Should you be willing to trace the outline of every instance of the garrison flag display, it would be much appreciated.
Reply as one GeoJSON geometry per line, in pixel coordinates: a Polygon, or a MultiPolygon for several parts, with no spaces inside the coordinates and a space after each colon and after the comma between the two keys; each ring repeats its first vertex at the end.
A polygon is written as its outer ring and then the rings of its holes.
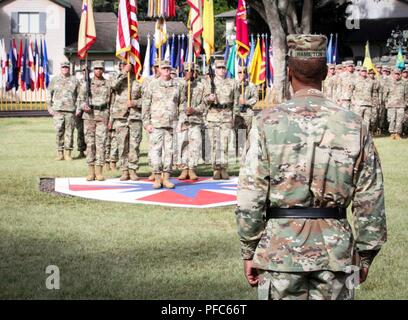
{"type": "Polygon", "coordinates": [[[202,32],[203,40],[203,45],[206,56],[207,63],[208,61],[209,63],[211,55],[215,52],[214,35],[214,17],[213,0],[204,0],[203,15],[203,34],[202,32]]]}
{"type": "Polygon", "coordinates": [[[140,51],[138,31],[137,10],[135,0],[120,0],[119,4],[118,15],[117,37],[116,42],[116,57],[127,63],[132,63],[136,77],[138,78],[141,70],[140,51]]]}
{"type": "Polygon", "coordinates": [[[242,59],[247,58],[245,57],[249,54],[250,48],[249,49],[248,27],[246,9],[246,0],[238,0],[238,7],[236,17],[236,37],[237,51],[237,55],[242,59]]]}
{"type": "Polygon", "coordinates": [[[378,72],[375,67],[371,59],[369,47],[369,43],[367,40],[365,47],[365,55],[363,63],[363,66],[367,68],[367,72],[368,71],[372,69],[373,69],[377,76],[378,74],[378,72]]]}
{"type": "Polygon", "coordinates": [[[93,10],[93,0],[83,0],[82,8],[82,12],[79,31],[78,40],[78,56],[82,59],[84,59],[89,49],[94,43],[96,40],[96,33],[94,17],[93,10]]]}

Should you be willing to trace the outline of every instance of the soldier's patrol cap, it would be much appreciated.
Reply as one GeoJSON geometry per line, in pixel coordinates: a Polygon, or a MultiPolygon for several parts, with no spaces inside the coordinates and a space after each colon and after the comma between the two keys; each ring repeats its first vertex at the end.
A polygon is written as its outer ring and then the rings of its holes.
{"type": "Polygon", "coordinates": [[[398,68],[394,68],[393,71],[394,74],[401,74],[401,70],[398,68]]]}
{"type": "Polygon", "coordinates": [[[382,68],[383,71],[389,71],[390,72],[391,71],[389,66],[385,65],[383,65],[382,68]]]}
{"type": "Polygon", "coordinates": [[[172,68],[170,73],[176,75],[177,75],[177,70],[174,68],[172,68]]]}
{"type": "Polygon", "coordinates": [[[336,67],[336,69],[342,69],[343,67],[343,65],[341,64],[337,64],[336,67]]]}
{"type": "Polygon", "coordinates": [[[196,66],[192,63],[188,63],[188,62],[184,64],[184,71],[187,72],[190,70],[193,71],[195,67],[196,66]]]}
{"type": "Polygon", "coordinates": [[[153,66],[155,67],[159,67],[159,61],[160,60],[156,59],[155,58],[153,66]]]}
{"type": "Polygon", "coordinates": [[[302,34],[300,35],[292,34],[287,36],[288,54],[289,57],[304,59],[319,58],[326,58],[326,53],[327,37],[323,35],[318,35],[302,34]]]}
{"type": "Polygon", "coordinates": [[[160,68],[169,68],[171,69],[172,67],[169,60],[162,60],[160,63],[160,68]]]}
{"type": "Polygon", "coordinates": [[[356,71],[358,71],[356,72],[361,71],[361,66],[356,66],[356,71]]]}
{"type": "Polygon", "coordinates": [[[216,60],[215,63],[215,68],[224,67],[226,67],[225,61],[223,60],[216,60]]]}
{"type": "Polygon", "coordinates": [[[99,68],[105,69],[104,68],[104,61],[100,60],[95,60],[97,61],[93,61],[92,65],[92,69],[99,68]]]}
{"type": "Polygon", "coordinates": [[[367,72],[368,71],[367,68],[368,67],[362,66],[360,67],[360,71],[366,71],[367,72]]]}
{"type": "Polygon", "coordinates": [[[328,63],[327,65],[328,69],[334,69],[336,66],[334,64],[328,63]]]}
{"type": "Polygon", "coordinates": [[[354,66],[354,64],[353,60],[348,60],[343,63],[347,66],[354,66]]]}
{"type": "Polygon", "coordinates": [[[403,71],[402,69],[402,73],[408,73],[408,69],[406,67],[403,71]]]}
{"type": "Polygon", "coordinates": [[[375,68],[379,69],[377,68],[381,68],[384,67],[380,64],[377,64],[376,63],[375,68]]]}
{"type": "Polygon", "coordinates": [[[62,61],[60,65],[62,69],[63,66],[64,67],[70,67],[70,63],[67,61],[63,61],[63,63],[62,61]]]}

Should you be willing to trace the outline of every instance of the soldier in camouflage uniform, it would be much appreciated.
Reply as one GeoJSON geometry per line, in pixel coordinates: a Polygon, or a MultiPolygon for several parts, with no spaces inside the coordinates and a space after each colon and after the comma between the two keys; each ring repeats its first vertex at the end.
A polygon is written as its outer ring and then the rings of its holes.
{"type": "Polygon", "coordinates": [[[338,89],[340,85],[341,77],[342,72],[343,74],[343,65],[341,64],[337,64],[339,65],[336,65],[335,73],[333,77],[333,83],[335,88],[333,91],[333,98],[335,102],[339,103],[339,94],[338,89]]]}
{"type": "MultiPolygon", "coordinates": [[[[407,105],[405,107],[405,112],[403,128],[403,133],[405,136],[408,135],[408,102],[407,105]]],[[[406,82],[407,84],[408,82],[408,70],[406,67],[403,71],[402,69],[401,78],[401,80],[406,82]]]]}
{"type": "Polygon", "coordinates": [[[351,106],[351,100],[352,94],[351,89],[351,85],[354,81],[355,77],[354,70],[354,64],[352,60],[349,60],[345,62],[346,67],[346,71],[341,74],[339,84],[337,88],[337,95],[339,100],[340,106],[348,110],[350,110],[351,106]]]}
{"type": "Polygon", "coordinates": [[[351,110],[361,116],[366,122],[369,128],[375,121],[373,109],[374,84],[372,80],[368,78],[367,73],[367,67],[361,67],[359,74],[350,85],[352,94],[351,105],[351,110]]]}
{"type": "Polygon", "coordinates": [[[121,72],[112,82],[112,88],[115,93],[115,101],[111,108],[109,123],[109,127],[114,129],[117,142],[122,174],[119,181],[125,181],[130,179],[134,181],[140,180],[136,173],[139,167],[140,145],[142,138],[141,106],[140,102],[142,86],[135,78],[133,71],[130,80],[131,86],[130,101],[128,95],[128,72],[132,71],[132,65],[126,65],[121,72]]]}
{"type": "Polygon", "coordinates": [[[79,99],[80,103],[77,109],[77,115],[81,114],[84,120],[85,138],[87,147],[86,154],[86,159],[88,166],[88,174],[85,180],[90,181],[96,180],[101,181],[106,180],[103,176],[103,166],[105,162],[105,145],[108,128],[109,116],[111,89],[110,82],[103,77],[104,67],[104,61],[94,61],[92,67],[94,72],[94,76],[89,85],[90,89],[89,96],[89,105],[88,103],[86,83],[81,87],[79,99]]]}
{"type": "Polygon", "coordinates": [[[208,109],[206,113],[206,120],[208,127],[208,131],[211,148],[211,159],[214,172],[213,179],[217,180],[221,179],[225,180],[229,179],[228,171],[228,147],[234,123],[235,116],[239,114],[239,89],[235,80],[225,78],[226,70],[225,62],[222,60],[215,61],[216,75],[214,79],[215,92],[211,93],[211,82],[207,82],[205,89],[205,101],[208,105],[208,109]]]}
{"type": "Polygon", "coordinates": [[[393,140],[397,140],[401,139],[402,130],[405,113],[405,108],[408,102],[408,82],[401,80],[401,72],[398,68],[394,68],[393,73],[392,80],[388,84],[385,89],[384,94],[384,98],[385,106],[387,110],[387,116],[389,124],[389,131],[393,140]]]}
{"type": "Polygon", "coordinates": [[[382,69],[380,81],[380,98],[379,119],[379,126],[381,130],[382,133],[386,132],[388,128],[387,119],[387,110],[385,106],[385,104],[384,95],[391,80],[390,71],[390,67],[386,65],[382,65],[382,69]]]}
{"type": "Polygon", "coordinates": [[[71,155],[73,148],[73,133],[75,125],[75,118],[76,102],[78,93],[79,83],[74,76],[70,76],[70,65],[68,61],[61,63],[61,74],[52,79],[47,91],[47,107],[48,111],[53,117],[54,125],[56,132],[56,139],[58,155],[56,160],[64,160],[71,161],[72,159],[71,155]]]}
{"type": "Polygon", "coordinates": [[[178,146],[181,150],[180,163],[180,168],[182,171],[178,179],[183,180],[188,179],[193,180],[197,180],[196,168],[201,157],[202,149],[202,139],[201,130],[203,123],[203,112],[205,111],[204,94],[204,85],[198,81],[195,71],[198,67],[197,65],[190,69],[190,65],[188,63],[185,67],[185,77],[182,84],[184,88],[185,93],[188,94],[188,82],[190,79],[190,99],[186,98],[187,102],[189,101],[190,105],[186,104],[186,109],[181,110],[178,121],[178,146]]]}
{"type": "Polygon", "coordinates": [[[373,113],[372,117],[373,121],[372,126],[372,131],[373,135],[375,133],[379,134],[380,131],[379,126],[380,101],[380,82],[376,77],[374,69],[370,69],[368,73],[369,77],[369,78],[373,83],[373,110],[372,108],[373,113]]]}
{"type": "MultiPolygon", "coordinates": [[[[81,159],[85,158],[84,150],[85,151],[86,150],[86,146],[84,132],[84,123],[82,118],[82,114],[79,114],[81,115],[75,117],[75,126],[77,130],[77,147],[79,152],[78,156],[74,159],[81,159]]],[[[84,65],[81,69],[84,77],[80,80],[79,81],[78,88],[78,92],[82,86],[85,82],[85,74],[86,68],[84,65]]],[[[79,99],[78,98],[77,103],[79,103],[79,99]]]]}
{"type": "Polygon", "coordinates": [[[182,86],[175,79],[171,79],[170,74],[171,64],[167,61],[162,61],[160,65],[160,77],[151,81],[144,93],[142,104],[142,111],[143,125],[149,135],[150,162],[155,176],[155,181],[152,188],[158,189],[162,187],[172,189],[175,185],[169,181],[173,163],[173,127],[178,118],[179,113],[185,109],[185,94],[182,86]]]}
{"type": "Polygon", "coordinates": [[[295,98],[271,109],[263,110],[255,119],[249,136],[246,153],[242,160],[238,186],[236,215],[245,275],[250,286],[258,286],[259,299],[352,299],[351,272],[358,267],[353,265],[353,257],[359,255],[360,282],[365,281],[370,265],[386,240],[386,222],[384,204],[383,175],[378,155],[365,121],[355,113],[340,107],[324,97],[320,90],[326,67],[325,62],[326,37],[319,35],[289,35],[287,39],[289,51],[288,76],[295,90],[295,98]],[[355,238],[346,217],[346,208],[352,203],[355,238]],[[306,69],[315,75],[315,81],[310,81],[306,69]]]}
{"type": "Polygon", "coordinates": [[[254,114],[253,108],[258,100],[258,90],[256,86],[252,83],[248,81],[248,76],[247,71],[245,67],[239,66],[238,69],[238,80],[237,84],[239,89],[240,96],[239,97],[239,114],[235,118],[235,126],[237,145],[238,150],[238,155],[242,154],[243,147],[251,127],[252,121],[254,114]]]}
{"type": "Polygon", "coordinates": [[[335,65],[331,64],[328,64],[328,72],[326,77],[322,85],[322,91],[325,96],[329,99],[336,101],[336,90],[337,90],[336,86],[336,82],[335,65]]]}

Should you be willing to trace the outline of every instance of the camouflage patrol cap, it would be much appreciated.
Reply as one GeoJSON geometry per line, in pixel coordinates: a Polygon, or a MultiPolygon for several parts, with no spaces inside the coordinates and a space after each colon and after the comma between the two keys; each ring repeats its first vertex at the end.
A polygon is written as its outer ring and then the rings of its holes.
{"type": "Polygon", "coordinates": [[[177,74],[177,70],[174,68],[172,68],[170,74],[178,75],[177,74]]]}
{"type": "Polygon", "coordinates": [[[336,69],[342,69],[343,67],[343,65],[341,64],[337,64],[336,67],[336,69]]]}
{"type": "Polygon", "coordinates": [[[385,65],[382,66],[383,71],[389,71],[390,73],[391,70],[389,66],[385,65]]]}
{"type": "Polygon", "coordinates": [[[318,35],[302,34],[300,35],[292,34],[287,36],[288,56],[296,58],[306,59],[315,58],[326,58],[326,51],[327,37],[323,35],[318,35]]]}
{"type": "Polygon", "coordinates": [[[159,61],[160,63],[159,59],[155,59],[154,62],[153,66],[155,67],[159,67],[159,61]]]}
{"type": "Polygon", "coordinates": [[[402,70],[402,73],[408,73],[408,69],[406,68],[402,70]]]}
{"type": "Polygon", "coordinates": [[[353,60],[348,60],[343,63],[347,66],[354,66],[354,64],[353,60]]]}
{"type": "Polygon", "coordinates": [[[104,61],[100,60],[96,60],[94,61],[93,61],[92,65],[92,69],[99,68],[105,69],[104,68],[104,61]]]}
{"type": "Polygon", "coordinates": [[[187,63],[184,64],[184,71],[186,72],[190,70],[192,70],[190,71],[194,70],[195,65],[192,63],[187,62],[187,63]]]}
{"type": "Polygon", "coordinates": [[[162,60],[160,63],[160,68],[169,68],[171,69],[172,67],[169,60],[162,60]]]}
{"type": "Polygon", "coordinates": [[[68,67],[69,69],[70,65],[70,62],[68,61],[63,61],[63,63],[62,61],[60,65],[62,69],[62,67],[68,67]]]}
{"type": "Polygon", "coordinates": [[[216,60],[215,62],[215,66],[216,68],[221,67],[226,67],[225,61],[223,60],[216,60]]]}
{"type": "Polygon", "coordinates": [[[361,66],[356,66],[356,71],[358,71],[356,72],[361,71],[362,66],[361,68],[361,66]]]}
{"type": "Polygon", "coordinates": [[[334,64],[328,63],[327,65],[328,69],[334,69],[336,66],[334,64]]]}
{"type": "Polygon", "coordinates": [[[367,72],[368,71],[367,68],[368,67],[362,66],[360,67],[360,71],[366,71],[367,72]]]}
{"type": "Polygon", "coordinates": [[[401,74],[401,70],[398,68],[394,68],[393,71],[394,74],[401,74]]]}
{"type": "Polygon", "coordinates": [[[377,64],[376,63],[375,68],[379,69],[377,68],[382,68],[382,65],[381,64],[377,64]]]}

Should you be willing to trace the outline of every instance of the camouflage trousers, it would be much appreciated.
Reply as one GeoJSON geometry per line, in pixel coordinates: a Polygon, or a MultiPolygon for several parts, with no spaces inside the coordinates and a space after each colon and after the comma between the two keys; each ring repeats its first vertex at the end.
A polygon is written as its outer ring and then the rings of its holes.
{"type": "Polygon", "coordinates": [[[129,161],[129,169],[132,169],[137,171],[139,169],[140,149],[140,145],[142,140],[143,132],[143,125],[141,120],[135,120],[129,119],[129,161]]]}
{"type": "Polygon", "coordinates": [[[283,272],[267,271],[261,270],[259,277],[258,290],[258,296],[259,300],[350,300],[354,299],[354,290],[347,289],[346,282],[350,274],[342,272],[335,272],[326,270],[309,272],[283,272]]]}
{"type": "Polygon", "coordinates": [[[169,172],[169,174],[172,170],[173,160],[173,128],[154,128],[152,133],[149,134],[150,164],[154,173],[169,172]]]}
{"type": "Polygon", "coordinates": [[[104,116],[99,116],[89,120],[85,118],[84,122],[85,138],[87,148],[86,151],[86,156],[87,164],[90,165],[102,166],[105,162],[105,146],[108,128],[108,110],[106,110],[104,116]]]}
{"type": "Polygon", "coordinates": [[[178,133],[177,146],[179,150],[178,152],[180,161],[180,169],[194,169],[196,168],[201,157],[202,149],[202,145],[201,124],[189,124],[187,129],[182,131],[178,133]]]}
{"type": "Polygon", "coordinates": [[[401,134],[402,132],[403,123],[405,114],[404,108],[387,108],[387,117],[389,124],[389,132],[392,133],[396,133],[401,134]]]}
{"type": "Polygon", "coordinates": [[[228,169],[228,153],[231,135],[232,131],[230,123],[208,122],[208,130],[210,149],[211,162],[214,170],[224,169],[228,169]]]}
{"type": "Polygon", "coordinates": [[[75,117],[75,126],[77,130],[77,147],[78,151],[85,151],[86,149],[85,137],[84,132],[84,124],[83,119],[79,117],[75,117]]]}
{"type": "Polygon", "coordinates": [[[247,137],[251,128],[253,116],[254,114],[252,110],[249,110],[245,113],[240,113],[240,115],[235,117],[235,145],[238,158],[242,155],[247,137]]]}
{"type": "Polygon", "coordinates": [[[108,131],[107,138],[105,146],[105,161],[108,162],[118,162],[118,148],[117,144],[116,133],[114,129],[112,129],[108,131]]]}
{"type": "Polygon", "coordinates": [[[363,119],[367,124],[367,125],[371,126],[375,123],[376,119],[376,110],[375,108],[371,106],[367,106],[353,105],[351,110],[362,117],[363,119]]]}
{"type": "Polygon", "coordinates": [[[75,114],[72,112],[64,112],[60,111],[54,113],[53,119],[54,125],[56,132],[56,142],[58,151],[69,150],[73,150],[73,133],[75,126],[75,114]]]}

